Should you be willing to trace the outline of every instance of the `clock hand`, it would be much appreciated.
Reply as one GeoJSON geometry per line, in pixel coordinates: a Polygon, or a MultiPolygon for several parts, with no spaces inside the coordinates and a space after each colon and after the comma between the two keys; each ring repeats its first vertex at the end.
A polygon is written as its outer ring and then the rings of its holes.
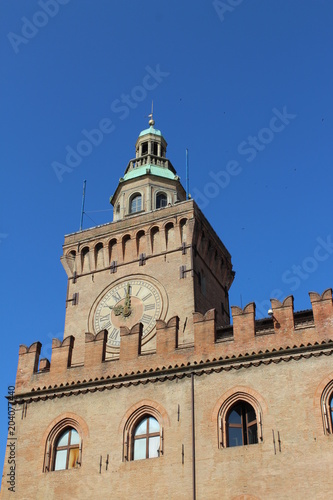
{"type": "Polygon", "coordinates": [[[127,289],[125,301],[125,305],[123,309],[123,316],[126,317],[130,316],[132,311],[131,308],[131,302],[130,289],[130,285],[128,282],[127,287],[127,289]]]}
{"type": "Polygon", "coordinates": [[[119,305],[117,307],[116,305],[113,309],[114,312],[116,316],[118,316],[122,314],[124,309],[123,306],[119,305]]]}

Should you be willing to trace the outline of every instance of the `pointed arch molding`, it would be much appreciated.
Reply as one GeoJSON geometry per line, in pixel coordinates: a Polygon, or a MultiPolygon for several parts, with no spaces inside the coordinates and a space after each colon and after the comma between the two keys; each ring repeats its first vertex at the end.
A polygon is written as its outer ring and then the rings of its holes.
{"type": "Polygon", "coordinates": [[[77,431],[80,437],[80,463],[82,458],[82,452],[83,442],[89,435],[89,430],[85,421],[79,416],[73,413],[66,412],[53,419],[43,434],[41,444],[45,451],[44,450],[43,472],[48,472],[50,469],[53,462],[55,445],[58,437],[67,427],[72,427],[77,431]]]}
{"type": "Polygon", "coordinates": [[[330,401],[333,396],[333,372],[330,375],[324,378],[318,386],[315,394],[314,401],[314,409],[316,413],[321,415],[323,430],[325,434],[333,434],[333,424],[331,414],[330,405],[330,401]]]}
{"type": "Polygon", "coordinates": [[[147,415],[154,417],[159,422],[161,435],[161,453],[163,454],[164,429],[170,426],[170,419],[165,409],[157,402],[150,400],[142,400],[134,405],[130,408],[129,408],[121,421],[118,431],[123,434],[123,461],[130,460],[131,449],[132,445],[132,435],[135,427],[139,420],[147,415]]]}
{"type": "Polygon", "coordinates": [[[227,447],[227,442],[226,438],[227,434],[227,413],[232,406],[239,401],[243,401],[249,403],[254,409],[256,413],[259,443],[263,441],[263,415],[268,414],[268,408],[266,403],[262,396],[251,388],[242,386],[238,386],[230,389],[221,396],[215,406],[212,415],[212,420],[217,423],[218,447],[223,448],[227,447]]]}

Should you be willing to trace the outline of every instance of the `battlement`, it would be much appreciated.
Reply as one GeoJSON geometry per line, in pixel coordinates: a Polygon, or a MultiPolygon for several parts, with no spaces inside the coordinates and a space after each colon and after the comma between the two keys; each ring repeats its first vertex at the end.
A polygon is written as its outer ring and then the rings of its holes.
{"type": "Polygon", "coordinates": [[[75,347],[75,337],[70,335],[62,341],[53,339],[51,362],[46,359],[39,360],[41,349],[41,342],[35,342],[29,347],[21,345],[19,351],[19,358],[16,383],[16,393],[17,401],[21,401],[52,397],[73,391],[87,390],[93,386],[99,385],[131,383],[136,380],[163,378],[199,370],[224,369],[238,368],[287,359],[297,359],[333,350],[333,312],[332,289],[328,289],[321,295],[314,292],[309,293],[313,309],[294,313],[293,296],[287,297],[282,303],[278,300],[271,299],[273,313],[271,317],[261,320],[255,320],[255,303],[250,303],[242,309],[236,306],[232,306],[233,325],[217,328],[215,309],[207,311],[205,315],[195,312],[193,316],[193,344],[178,345],[179,317],[173,317],[167,322],[159,320],[156,324],[156,351],[152,353],[141,353],[142,323],[136,324],[130,329],[122,327],[119,359],[106,359],[107,331],[101,331],[96,335],[86,332],[84,364],[78,365],[72,364],[72,354],[75,347]]]}

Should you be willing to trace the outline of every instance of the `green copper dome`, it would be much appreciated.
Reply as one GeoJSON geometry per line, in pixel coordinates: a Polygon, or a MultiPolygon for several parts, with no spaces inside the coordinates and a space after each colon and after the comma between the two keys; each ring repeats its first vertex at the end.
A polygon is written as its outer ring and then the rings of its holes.
{"type": "Polygon", "coordinates": [[[163,137],[162,136],[161,131],[157,129],[156,129],[152,126],[150,126],[150,128],[143,130],[139,135],[139,137],[141,137],[148,134],[152,134],[155,135],[163,137]]]}

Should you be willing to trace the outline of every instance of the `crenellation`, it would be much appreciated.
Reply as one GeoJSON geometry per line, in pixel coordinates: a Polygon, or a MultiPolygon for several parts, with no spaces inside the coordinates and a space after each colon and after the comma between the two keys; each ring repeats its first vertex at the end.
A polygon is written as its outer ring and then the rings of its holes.
{"type": "Polygon", "coordinates": [[[72,356],[74,345],[75,338],[72,334],[61,341],[58,339],[52,339],[52,351],[50,367],[50,372],[52,376],[61,374],[67,370],[71,365],[72,356]]]}
{"type": "Polygon", "coordinates": [[[40,342],[35,342],[28,347],[25,345],[20,345],[19,350],[19,356],[17,372],[16,379],[16,392],[20,390],[25,384],[29,382],[33,374],[37,373],[38,369],[39,359],[41,351],[42,345],[40,342]]]}
{"type": "Polygon", "coordinates": [[[174,354],[178,347],[179,321],[179,317],[174,315],[167,323],[161,319],[156,322],[156,356],[166,356],[174,354]]]}
{"type": "Polygon", "coordinates": [[[198,312],[193,313],[194,346],[196,354],[207,354],[211,349],[214,345],[216,340],[216,313],[215,309],[211,309],[204,315],[198,312]]]}
{"type": "Polygon", "coordinates": [[[255,336],[255,303],[253,302],[248,304],[242,309],[237,306],[232,306],[231,308],[233,320],[233,328],[234,342],[241,344],[252,342],[255,336]]]}
{"type": "Polygon", "coordinates": [[[143,323],[138,323],[130,329],[125,326],[120,326],[120,337],[121,337],[119,358],[120,362],[125,361],[131,361],[138,358],[140,354],[141,350],[141,343],[143,328],[143,323]]]}
{"type": "Polygon", "coordinates": [[[318,308],[312,324],[312,310],[293,313],[293,297],[289,296],[282,302],[272,298],[273,317],[255,321],[255,303],[250,303],[243,308],[232,306],[233,325],[217,329],[215,309],[208,310],[204,315],[198,312],[193,313],[194,343],[186,349],[178,344],[179,330],[179,317],[175,316],[166,321],[160,320],[156,321],[156,349],[147,353],[141,353],[143,323],[138,323],[131,328],[121,327],[120,356],[106,360],[107,330],[103,330],[95,335],[89,332],[85,334],[84,361],[80,366],[72,365],[71,361],[75,346],[74,336],[68,336],[62,341],[53,338],[51,363],[46,359],[40,360],[38,372],[38,363],[41,350],[41,342],[36,342],[29,347],[20,346],[16,386],[18,393],[23,393],[33,386],[50,385],[56,380],[71,384],[74,376],[86,380],[90,378],[108,375],[113,377],[123,373],[130,373],[135,361],[138,370],[155,370],[167,358],[179,366],[186,363],[192,364],[207,360],[213,353],[214,357],[224,359],[252,354],[269,353],[297,347],[324,343],[333,338],[332,290],[328,289],[322,295],[311,293],[313,304],[318,308]],[[297,330],[291,327],[295,322],[296,316],[298,325],[297,330]]]}
{"type": "Polygon", "coordinates": [[[39,364],[39,372],[43,372],[50,371],[50,361],[46,358],[41,358],[39,364]]]}
{"type": "Polygon", "coordinates": [[[309,292],[309,294],[312,306],[314,318],[315,323],[324,326],[332,327],[332,314],[333,310],[332,293],[332,289],[328,288],[320,295],[315,292],[309,292]]]}
{"type": "Polygon", "coordinates": [[[85,333],[85,344],[84,365],[86,369],[90,369],[100,365],[105,359],[107,336],[108,333],[107,330],[103,330],[95,335],[91,333],[85,333]]]}
{"type": "Polygon", "coordinates": [[[273,312],[273,316],[272,317],[273,321],[274,329],[279,331],[280,334],[291,335],[294,330],[294,301],[293,296],[289,296],[284,299],[282,303],[276,299],[271,299],[271,303],[273,312]]]}

